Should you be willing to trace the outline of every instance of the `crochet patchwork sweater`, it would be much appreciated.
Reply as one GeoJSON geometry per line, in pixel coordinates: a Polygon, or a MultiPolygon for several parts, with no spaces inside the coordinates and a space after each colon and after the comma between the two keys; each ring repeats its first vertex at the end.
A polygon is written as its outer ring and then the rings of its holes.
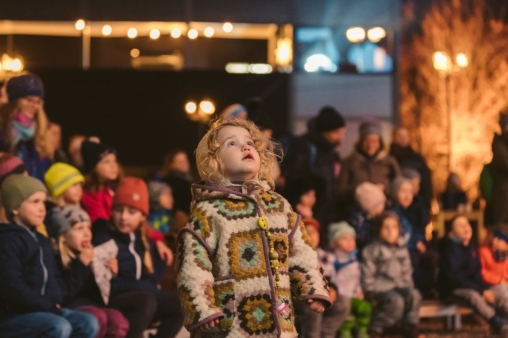
{"type": "Polygon", "coordinates": [[[201,183],[192,186],[193,199],[189,224],[179,232],[177,255],[177,279],[178,289],[184,309],[186,328],[196,337],[297,337],[294,326],[293,297],[304,301],[308,299],[323,300],[328,307],[332,304],[328,294],[328,288],[315,252],[299,216],[293,212],[288,202],[262,182],[254,185],[245,183],[241,186],[227,187],[201,183]],[[259,216],[268,219],[268,230],[271,234],[275,249],[279,255],[280,266],[278,270],[280,277],[280,286],[276,287],[270,266],[269,251],[269,242],[265,232],[258,225],[259,216]],[[219,325],[207,331],[197,330],[202,324],[220,318],[219,325]]]}

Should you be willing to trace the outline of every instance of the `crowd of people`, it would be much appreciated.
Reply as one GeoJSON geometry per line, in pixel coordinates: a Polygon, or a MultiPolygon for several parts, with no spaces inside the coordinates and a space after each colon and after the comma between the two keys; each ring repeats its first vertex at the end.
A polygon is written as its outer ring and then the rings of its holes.
{"type": "MultiPolygon", "coordinates": [[[[431,173],[423,157],[412,149],[409,130],[395,127],[390,148],[385,147],[381,125],[375,119],[364,120],[358,128],[359,139],[351,155],[343,160],[337,151],[345,135],[346,121],[336,109],[326,105],[308,123],[308,132],[301,136],[287,136],[273,143],[270,119],[256,104],[244,106],[237,104],[227,107],[196,147],[197,176],[192,169],[187,153],[176,147],[166,155],[161,169],[145,178],[125,177],[115,149],[93,136],[73,135],[65,152],[61,144],[61,125],[49,121],[43,108],[45,87],[37,75],[28,73],[7,80],[0,96],[0,222],[0,291],[0,336],[5,337],[142,337],[144,330],[156,327],[156,337],[175,337],[182,326],[205,337],[262,335],[316,337],[382,337],[386,330],[397,326],[405,337],[419,338],[419,310],[423,299],[441,298],[446,301],[465,302],[489,322],[494,332],[508,331],[508,225],[501,214],[507,209],[493,206],[491,196],[485,196],[488,210],[493,210],[491,237],[477,250],[470,221],[459,213],[451,222],[446,238],[432,240],[427,231],[433,194],[431,173]],[[176,268],[176,287],[161,287],[161,281],[176,268]]],[[[503,166],[508,158],[508,118],[501,117],[502,133],[494,139],[494,161],[483,170],[490,193],[499,195],[504,186],[494,183],[508,176],[503,166]]],[[[456,210],[469,203],[458,176],[451,173],[446,191],[440,197],[441,208],[456,210]]]]}

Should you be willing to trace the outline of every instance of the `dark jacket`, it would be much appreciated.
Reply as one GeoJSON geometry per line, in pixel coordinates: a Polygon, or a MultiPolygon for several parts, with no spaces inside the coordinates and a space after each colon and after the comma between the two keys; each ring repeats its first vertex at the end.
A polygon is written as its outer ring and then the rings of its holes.
{"type": "Polygon", "coordinates": [[[49,240],[40,234],[23,226],[15,224],[0,224],[0,269],[1,273],[0,282],[0,322],[14,315],[35,312],[46,312],[61,313],[56,304],[62,304],[62,287],[54,257],[54,253],[49,240]]]}
{"type": "Polygon", "coordinates": [[[358,209],[349,216],[347,220],[350,225],[354,228],[356,235],[356,243],[358,250],[360,258],[361,260],[361,253],[364,247],[370,244],[375,235],[375,219],[369,217],[367,213],[358,209]]]}
{"type": "Polygon", "coordinates": [[[492,147],[493,155],[493,159],[490,165],[490,168],[494,185],[492,200],[492,220],[493,224],[504,221],[508,221],[508,201],[505,196],[508,196],[508,134],[501,135],[496,135],[493,140],[492,147]]]}
{"type": "Polygon", "coordinates": [[[191,189],[191,183],[184,175],[177,172],[172,172],[167,176],[162,178],[162,181],[171,187],[174,200],[174,211],[181,211],[187,215],[189,215],[190,211],[190,205],[192,200],[191,189]]]}
{"type": "Polygon", "coordinates": [[[417,153],[410,147],[401,147],[396,144],[392,144],[390,148],[390,155],[394,157],[397,161],[401,169],[410,168],[416,170],[421,176],[420,191],[419,195],[423,198],[424,202],[427,207],[430,207],[430,203],[433,196],[431,172],[424,159],[421,154],[417,153]]]}
{"type": "MultiPolygon", "coordinates": [[[[140,280],[136,279],[136,259],[129,249],[131,241],[129,234],[123,234],[111,228],[108,223],[102,220],[97,220],[92,227],[93,233],[93,238],[92,242],[94,246],[99,245],[111,239],[113,239],[118,247],[118,252],[117,257],[119,270],[117,276],[111,280],[111,296],[131,291],[146,291],[158,296],[160,295],[160,290],[158,287],[155,275],[147,272],[143,265],[142,272],[140,280]]],[[[142,263],[145,253],[145,248],[142,241],[139,230],[135,232],[134,249],[141,259],[142,263]]],[[[153,258],[153,247],[151,246],[151,252],[153,258]]]]}
{"type": "Polygon", "coordinates": [[[407,244],[408,250],[415,250],[418,242],[426,243],[425,230],[429,220],[429,216],[428,209],[426,208],[421,200],[417,199],[406,209],[405,209],[399,205],[396,205],[390,209],[398,215],[403,228],[403,236],[405,233],[409,234],[409,239],[407,244]]]}
{"type": "Polygon", "coordinates": [[[34,141],[33,139],[28,141],[21,141],[16,145],[16,149],[15,151],[16,155],[22,159],[27,169],[29,175],[38,179],[44,182],[44,176],[46,172],[53,163],[51,159],[45,157],[41,157],[35,147],[34,141]]]}
{"type": "Polygon", "coordinates": [[[457,289],[472,289],[481,293],[488,288],[481,277],[481,267],[476,247],[471,241],[467,247],[460,243],[445,236],[439,244],[439,255],[440,253],[439,265],[438,290],[442,298],[446,298],[452,296],[453,291],[457,289]]]}

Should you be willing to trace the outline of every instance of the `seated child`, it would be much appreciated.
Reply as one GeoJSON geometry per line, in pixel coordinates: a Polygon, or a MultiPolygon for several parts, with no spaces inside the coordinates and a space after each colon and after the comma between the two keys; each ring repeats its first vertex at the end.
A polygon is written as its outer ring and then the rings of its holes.
{"type": "Polygon", "coordinates": [[[409,253],[404,241],[400,238],[401,225],[397,215],[392,212],[385,212],[380,216],[377,237],[372,243],[364,248],[362,255],[362,285],[365,296],[373,305],[373,311],[369,331],[370,338],[377,338],[382,336],[384,330],[393,326],[400,321],[402,321],[404,337],[422,337],[419,333],[419,310],[422,297],[413,284],[411,263],[409,253]]]}
{"type": "Polygon", "coordinates": [[[359,253],[373,239],[374,219],[382,213],[385,209],[386,197],[382,190],[374,184],[368,182],[364,182],[357,187],[355,191],[355,198],[359,207],[348,219],[348,223],[354,228],[356,235],[356,243],[359,253]]]}
{"type": "Polygon", "coordinates": [[[166,236],[168,236],[171,230],[171,223],[173,219],[173,212],[172,212],[174,201],[171,188],[166,184],[162,182],[153,181],[148,183],[148,187],[150,204],[150,212],[147,218],[148,224],[155,230],[166,236]]]}
{"type": "Polygon", "coordinates": [[[46,196],[46,189],[40,181],[32,177],[15,174],[8,177],[3,183],[0,192],[9,223],[0,225],[0,270],[2,274],[0,282],[0,337],[52,337],[59,338],[76,337],[95,338],[99,331],[99,325],[95,317],[90,314],[72,310],[62,307],[61,283],[52,248],[48,239],[34,230],[36,226],[42,224],[46,213],[44,203],[46,196]]]}
{"type": "Polygon", "coordinates": [[[312,242],[312,246],[316,251],[324,272],[323,274],[329,283],[329,296],[334,302],[333,306],[322,313],[318,313],[313,311],[304,304],[298,303],[298,310],[296,318],[299,336],[306,338],[335,337],[337,332],[341,325],[346,319],[349,313],[350,303],[348,299],[342,298],[338,299],[337,294],[337,287],[332,283],[331,279],[335,272],[333,265],[335,258],[333,254],[318,247],[320,240],[320,225],[317,220],[310,218],[304,218],[303,221],[306,230],[312,242]]]}
{"type": "Polygon", "coordinates": [[[369,338],[368,329],[372,310],[370,305],[364,298],[361,286],[361,275],[360,266],[357,257],[357,252],[355,240],[355,233],[353,228],[344,221],[339,223],[334,223],[329,226],[329,233],[330,247],[334,252],[333,271],[331,282],[337,287],[339,300],[348,304],[349,309],[350,318],[344,322],[340,330],[341,338],[348,338],[353,337],[352,330],[356,330],[358,338],[369,338]]]}
{"type": "Polygon", "coordinates": [[[441,194],[440,199],[441,204],[443,210],[457,210],[460,205],[466,205],[468,201],[467,202],[467,197],[464,191],[461,187],[461,180],[459,176],[454,173],[450,173],[449,177],[448,177],[446,190],[441,194]]]}
{"type": "Polygon", "coordinates": [[[459,215],[452,220],[452,227],[448,237],[444,238],[439,246],[440,262],[440,271],[438,281],[438,286],[442,298],[457,298],[467,302],[476,312],[489,321],[492,329],[497,332],[504,331],[507,329],[503,317],[496,315],[496,305],[501,305],[498,301],[494,292],[488,288],[482,277],[480,261],[478,257],[478,253],[474,244],[471,240],[472,236],[472,229],[467,217],[459,215]]]}
{"type": "MultiPolygon", "coordinates": [[[[80,207],[76,205],[67,205],[60,207],[55,207],[51,212],[54,226],[58,229],[54,235],[58,244],[59,252],[57,256],[57,262],[60,268],[60,272],[66,286],[66,292],[63,305],[94,315],[99,322],[100,331],[96,338],[108,337],[125,338],[129,328],[129,322],[118,310],[98,306],[102,303],[91,267],[94,256],[94,249],[91,245],[91,223],[88,214],[80,207]]],[[[118,262],[114,258],[105,263],[115,276],[118,271],[118,262]]]]}

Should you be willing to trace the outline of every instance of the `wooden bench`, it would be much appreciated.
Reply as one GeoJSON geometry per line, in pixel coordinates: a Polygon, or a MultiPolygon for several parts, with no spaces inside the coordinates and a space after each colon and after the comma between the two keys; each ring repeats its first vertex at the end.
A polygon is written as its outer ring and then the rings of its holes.
{"type": "Polygon", "coordinates": [[[422,302],[419,313],[420,318],[437,318],[442,317],[446,318],[446,329],[451,331],[455,331],[461,329],[461,317],[464,315],[468,315],[473,314],[473,309],[455,304],[448,304],[438,300],[428,300],[422,302]]]}

